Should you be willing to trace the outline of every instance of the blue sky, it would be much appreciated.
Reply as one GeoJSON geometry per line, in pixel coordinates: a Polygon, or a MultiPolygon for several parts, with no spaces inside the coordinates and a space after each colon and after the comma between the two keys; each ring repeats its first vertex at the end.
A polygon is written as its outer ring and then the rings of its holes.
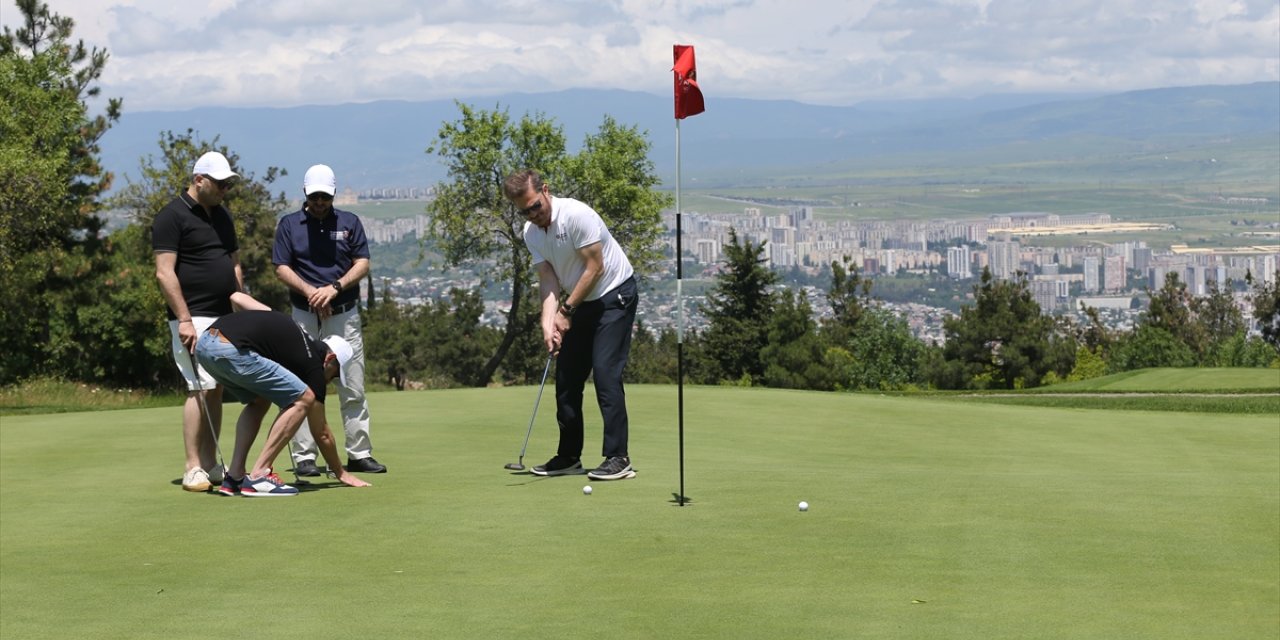
{"type": "MultiPolygon", "coordinates": [[[[199,106],[290,106],[394,99],[415,100],[470,98],[514,92],[541,92],[584,87],[625,89],[659,94],[670,91],[671,44],[695,44],[701,85],[708,96],[795,100],[815,104],[850,105],[869,100],[957,97],[1016,92],[1110,92],[1159,87],[1280,80],[1280,4],[1274,0],[705,0],[431,0],[50,0],[53,11],[76,19],[76,36],[112,54],[102,85],[104,95],[124,98],[127,111],[187,109],[199,106]]],[[[0,0],[0,23],[12,27],[18,13],[12,0],[0,0]]]]}

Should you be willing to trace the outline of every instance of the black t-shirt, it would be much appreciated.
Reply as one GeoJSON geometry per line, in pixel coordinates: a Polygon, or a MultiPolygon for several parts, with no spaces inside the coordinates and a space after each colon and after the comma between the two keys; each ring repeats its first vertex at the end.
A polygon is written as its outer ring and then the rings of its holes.
{"type": "Polygon", "coordinates": [[[323,364],[329,349],[323,342],[314,339],[297,325],[290,316],[276,311],[239,311],[219,318],[212,325],[237,348],[248,349],[275,362],[299,377],[314,393],[318,402],[324,403],[327,384],[323,364]]]}
{"type": "MultiPolygon", "coordinates": [[[[238,289],[232,255],[239,250],[235,228],[228,210],[219,204],[211,213],[183,192],[160,211],[152,224],[152,243],[154,252],[177,252],[176,272],[189,313],[194,316],[216,317],[232,313],[229,296],[238,289]]],[[[173,309],[168,309],[169,319],[176,319],[173,309]]]]}

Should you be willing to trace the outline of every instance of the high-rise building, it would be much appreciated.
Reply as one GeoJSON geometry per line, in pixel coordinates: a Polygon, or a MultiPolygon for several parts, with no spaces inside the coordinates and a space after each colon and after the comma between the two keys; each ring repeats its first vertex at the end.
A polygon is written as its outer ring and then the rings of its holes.
{"type": "Polygon", "coordinates": [[[991,271],[993,276],[998,279],[1009,279],[1014,277],[1019,268],[1020,244],[1015,241],[993,241],[988,243],[988,251],[990,258],[991,271]]]}
{"type": "Polygon", "coordinates": [[[1042,313],[1047,314],[1051,313],[1056,308],[1057,292],[1057,282],[1053,280],[1035,280],[1032,284],[1032,291],[1035,302],[1040,306],[1042,313]]]}
{"type": "Polygon", "coordinates": [[[1183,279],[1187,286],[1187,292],[1194,296],[1203,296],[1207,295],[1207,271],[1204,265],[1197,264],[1187,266],[1185,270],[1183,279]]]}
{"type": "Polygon", "coordinates": [[[712,264],[718,261],[720,257],[720,244],[718,240],[712,239],[698,239],[696,243],[696,254],[700,263],[705,264],[712,264]]]}
{"type": "Polygon", "coordinates": [[[1100,287],[1099,270],[1100,272],[1100,259],[1096,256],[1086,256],[1083,261],[1084,277],[1084,282],[1083,287],[1085,292],[1091,293],[1095,293],[1099,291],[1100,287]]]}
{"type": "Polygon", "coordinates": [[[950,277],[954,279],[968,279],[972,277],[971,265],[972,259],[970,248],[965,245],[948,248],[947,255],[947,270],[950,277]]]}
{"type": "Polygon", "coordinates": [[[1105,258],[1104,267],[1104,289],[1108,292],[1119,292],[1124,290],[1126,286],[1126,278],[1125,259],[1123,255],[1113,255],[1105,258]]]}

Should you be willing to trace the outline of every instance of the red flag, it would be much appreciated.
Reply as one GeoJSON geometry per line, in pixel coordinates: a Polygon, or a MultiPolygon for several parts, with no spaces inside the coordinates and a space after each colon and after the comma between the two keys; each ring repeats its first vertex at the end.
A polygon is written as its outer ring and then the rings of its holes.
{"type": "Polygon", "coordinates": [[[673,45],[673,58],[675,119],[681,119],[701,113],[705,110],[703,97],[697,83],[697,78],[694,47],[690,45],[678,45],[673,45]]]}

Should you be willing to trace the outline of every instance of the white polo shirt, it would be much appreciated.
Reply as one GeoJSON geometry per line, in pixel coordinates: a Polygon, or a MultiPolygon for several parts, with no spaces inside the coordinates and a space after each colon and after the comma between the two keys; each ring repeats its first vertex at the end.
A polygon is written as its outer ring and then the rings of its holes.
{"type": "Polygon", "coordinates": [[[585,270],[586,263],[578,253],[579,249],[598,242],[602,244],[603,272],[593,289],[589,291],[584,301],[593,301],[620,285],[633,275],[632,265],[610,233],[599,214],[586,204],[571,198],[551,197],[551,222],[545,230],[530,222],[526,222],[523,229],[523,238],[532,255],[534,265],[548,261],[556,274],[561,287],[567,292],[572,292],[585,270]]]}

